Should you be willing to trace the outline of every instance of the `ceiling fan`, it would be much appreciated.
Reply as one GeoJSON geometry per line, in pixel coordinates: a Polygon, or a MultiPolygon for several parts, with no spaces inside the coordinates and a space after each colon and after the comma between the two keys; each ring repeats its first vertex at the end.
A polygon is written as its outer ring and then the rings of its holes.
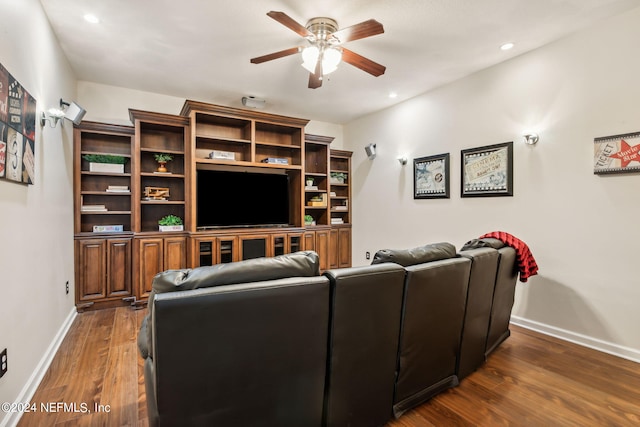
{"type": "Polygon", "coordinates": [[[310,19],[304,27],[284,13],[276,11],[269,11],[267,15],[306,39],[310,43],[306,46],[298,46],[251,59],[251,63],[257,64],[299,53],[302,53],[303,65],[310,73],[308,87],[314,89],[320,87],[324,76],[334,71],[341,60],[377,77],[385,73],[386,67],[343,47],[344,43],[384,33],[383,25],[373,19],[368,20],[346,28],[339,29],[336,21],[330,18],[320,17],[310,19]]]}

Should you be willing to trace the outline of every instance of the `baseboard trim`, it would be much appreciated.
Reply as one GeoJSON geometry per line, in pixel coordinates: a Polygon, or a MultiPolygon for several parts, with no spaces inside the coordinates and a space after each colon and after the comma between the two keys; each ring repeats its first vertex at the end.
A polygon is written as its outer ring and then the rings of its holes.
{"type": "MultiPolygon", "coordinates": [[[[30,402],[54,358],[63,340],[67,334],[77,314],[75,305],[68,315],[41,359],[15,401],[15,403],[30,402]]],[[[16,426],[22,416],[22,412],[8,413],[0,423],[1,427],[11,427],[16,426]]]]}
{"type": "Polygon", "coordinates": [[[640,363],[640,351],[584,335],[545,324],[516,316],[511,316],[511,323],[518,326],[567,341],[602,352],[616,356],[638,363],[640,363]]]}

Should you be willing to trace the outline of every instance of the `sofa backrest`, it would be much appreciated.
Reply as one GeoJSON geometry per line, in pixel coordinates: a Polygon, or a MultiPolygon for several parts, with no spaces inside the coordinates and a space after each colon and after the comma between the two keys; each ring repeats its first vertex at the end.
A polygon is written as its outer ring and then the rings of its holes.
{"type": "Polygon", "coordinates": [[[456,250],[453,244],[446,242],[430,244],[409,249],[383,249],[376,252],[372,264],[386,263],[389,262],[395,263],[405,267],[434,261],[456,257],[456,250]]]}
{"type": "MultiPolygon", "coordinates": [[[[162,293],[183,291],[227,285],[272,280],[293,277],[306,277],[319,276],[319,257],[317,253],[312,251],[301,251],[299,252],[268,258],[259,258],[236,262],[219,264],[189,269],[168,270],[156,274],[152,283],[152,291],[148,299],[149,317],[153,316],[154,302],[157,295],[162,293]]],[[[144,334],[139,337],[138,343],[142,356],[146,358],[153,354],[153,343],[151,339],[153,326],[150,322],[144,321],[144,334]]]]}
{"type": "Polygon", "coordinates": [[[480,248],[460,251],[460,255],[472,261],[466,301],[465,317],[463,325],[460,352],[456,373],[459,380],[467,376],[483,364],[485,360],[485,351],[489,326],[499,258],[499,251],[489,246],[480,248]]]}
{"type": "Polygon", "coordinates": [[[153,333],[153,364],[147,368],[155,386],[151,388],[155,396],[148,395],[146,399],[154,399],[149,407],[151,425],[217,425],[224,426],[243,425],[312,426],[321,424],[324,393],[329,314],[329,280],[322,276],[279,279],[158,294],[153,302],[151,322],[153,333]]]}
{"type": "Polygon", "coordinates": [[[492,352],[510,335],[509,324],[514,300],[516,283],[518,276],[518,269],[516,259],[516,250],[508,245],[498,249],[499,255],[499,260],[494,291],[490,322],[485,353],[485,358],[492,352]]]}
{"type": "Polygon", "coordinates": [[[382,426],[392,417],[393,395],[396,372],[398,342],[400,330],[405,269],[394,263],[381,264],[325,271],[324,275],[330,279],[331,289],[331,311],[324,426],[382,426]]]}
{"type": "Polygon", "coordinates": [[[444,389],[457,385],[456,362],[459,349],[471,263],[469,259],[462,257],[457,257],[405,267],[406,272],[403,316],[399,350],[399,368],[394,401],[394,414],[397,418],[406,411],[424,402],[444,389]]]}

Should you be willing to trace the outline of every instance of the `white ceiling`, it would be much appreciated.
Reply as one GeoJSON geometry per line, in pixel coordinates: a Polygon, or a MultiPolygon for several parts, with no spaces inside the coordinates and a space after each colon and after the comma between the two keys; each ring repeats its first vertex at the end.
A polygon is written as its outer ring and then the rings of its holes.
{"type": "Polygon", "coordinates": [[[241,96],[250,95],[267,100],[265,111],[333,123],[346,123],[362,115],[379,110],[556,40],[608,17],[640,6],[639,0],[261,0],[40,0],[78,79],[241,108],[241,96]],[[387,67],[385,74],[376,78],[346,63],[326,78],[321,89],[307,89],[308,74],[301,66],[299,54],[256,65],[249,62],[251,58],[303,44],[300,36],[267,16],[269,10],[282,11],[304,26],[311,17],[324,16],[336,19],[341,29],[372,18],[384,24],[385,34],[346,43],[346,47],[387,67]],[[82,16],[88,12],[96,14],[102,21],[98,25],[85,22],[82,16]],[[516,44],[510,51],[500,51],[499,46],[509,40],[516,44]],[[389,91],[397,91],[397,99],[388,98],[389,91]]]}

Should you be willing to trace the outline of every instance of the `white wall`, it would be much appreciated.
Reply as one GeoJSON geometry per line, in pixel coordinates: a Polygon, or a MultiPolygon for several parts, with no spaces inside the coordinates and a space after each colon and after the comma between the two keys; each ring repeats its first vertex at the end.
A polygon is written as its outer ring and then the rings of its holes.
{"type": "MultiPolygon", "coordinates": [[[[179,114],[186,99],[124,88],[83,81],[78,81],[78,101],[87,111],[85,120],[118,124],[131,125],[128,112],[129,108],[169,114],[179,114]]],[[[306,128],[307,133],[316,134],[335,137],[331,147],[339,149],[343,147],[343,129],[341,125],[318,121],[310,121],[306,128]]],[[[269,113],[269,109],[265,108],[262,112],[269,113]]],[[[215,103],[215,101],[203,101],[215,103]]]]}
{"type": "Polygon", "coordinates": [[[640,8],[565,39],[345,126],[345,147],[354,151],[354,195],[353,264],[366,264],[365,252],[387,247],[405,248],[438,241],[451,241],[458,249],[467,241],[489,231],[504,230],[522,239],[529,245],[540,266],[540,274],[525,284],[518,284],[514,315],[524,324],[640,361],[638,253],[640,206],[637,194],[640,182],[640,174],[601,176],[593,175],[593,137],[640,131],[640,85],[638,81],[640,37],[640,8]],[[515,197],[460,198],[460,149],[514,141],[515,197]],[[411,158],[451,152],[451,199],[413,200],[412,161],[402,168],[396,159],[401,153],[411,158]],[[525,146],[520,135],[525,128],[539,132],[541,141],[535,146],[525,146]],[[372,161],[365,158],[364,145],[376,142],[379,156],[372,161]]]}
{"type": "MultiPolygon", "coordinates": [[[[59,338],[59,332],[73,317],[74,297],[72,168],[72,124],[68,122],[54,129],[36,127],[35,154],[35,184],[27,187],[0,179],[0,349],[8,348],[8,372],[0,381],[0,402],[12,402],[24,396],[26,384],[36,375],[47,349],[59,338]],[[70,282],[70,294],[65,294],[65,282],[70,282]]],[[[38,112],[57,106],[61,97],[70,100],[75,98],[75,77],[51,30],[38,0],[0,0],[0,14],[2,21],[0,28],[0,62],[36,99],[38,112]]],[[[0,412],[0,425],[10,420],[4,412],[0,412]]]]}

